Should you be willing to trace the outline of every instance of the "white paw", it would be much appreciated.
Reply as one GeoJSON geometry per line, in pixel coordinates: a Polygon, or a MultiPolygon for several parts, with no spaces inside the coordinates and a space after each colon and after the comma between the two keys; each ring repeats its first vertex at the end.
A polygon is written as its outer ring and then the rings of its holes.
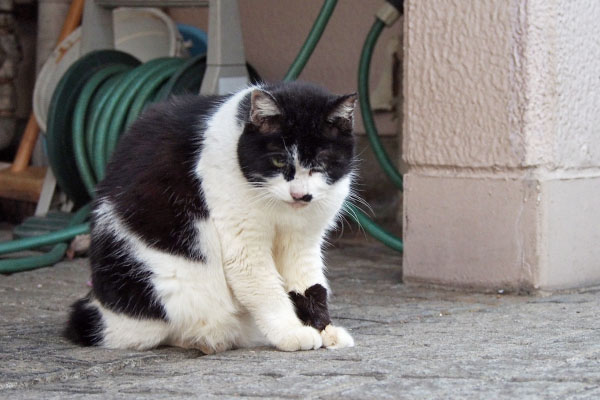
{"type": "Polygon", "coordinates": [[[323,343],[319,333],[316,329],[306,326],[298,327],[291,330],[286,333],[282,340],[275,344],[277,348],[284,351],[292,351],[316,349],[321,348],[323,343]]]}
{"type": "Polygon", "coordinates": [[[344,328],[340,327],[334,326],[330,324],[326,326],[324,330],[320,333],[322,338],[323,344],[327,349],[337,349],[347,347],[354,347],[354,340],[350,335],[344,328]]]}

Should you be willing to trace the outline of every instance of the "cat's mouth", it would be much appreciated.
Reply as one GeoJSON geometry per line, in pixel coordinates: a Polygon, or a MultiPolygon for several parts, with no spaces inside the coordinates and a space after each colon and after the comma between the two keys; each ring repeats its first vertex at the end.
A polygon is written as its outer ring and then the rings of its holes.
{"type": "Polygon", "coordinates": [[[296,209],[304,208],[305,207],[309,204],[308,202],[300,201],[286,201],[287,204],[296,209]]]}

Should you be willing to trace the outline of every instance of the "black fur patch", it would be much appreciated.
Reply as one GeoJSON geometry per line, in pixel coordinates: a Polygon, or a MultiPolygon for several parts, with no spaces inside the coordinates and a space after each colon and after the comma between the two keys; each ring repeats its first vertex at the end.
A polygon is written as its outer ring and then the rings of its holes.
{"type": "Polygon", "coordinates": [[[320,331],[324,329],[331,321],[329,315],[327,303],[327,290],[321,284],[316,284],[307,289],[303,295],[290,291],[289,296],[294,304],[298,318],[305,324],[311,326],[320,331]]]}
{"type": "Polygon", "coordinates": [[[97,197],[109,199],[128,228],[138,235],[149,245],[159,250],[203,262],[204,257],[197,245],[197,233],[193,223],[197,219],[207,218],[209,213],[199,179],[192,173],[201,151],[205,119],[211,115],[224,97],[202,97],[190,95],[172,98],[169,102],[153,105],[133,124],[121,140],[107,168],[106,177],[97,187],[97,197]]]}
{"type": "Polygon", "coordinates": [[[238,160],[244,176],[251,182],[262,182],[266,178],[282,174],[287,181],[292,180],[295,173],[290,152],[292,148],[297,148],[300,165],[315,171],[325,173],[329,184],[333,184],[351,171],[354,157],[354,141],[352,133],[352,124],[350,120],[339,118],[331,118],[346,96],[336,96],[315,85],[298,82],[292,82],[266,86],[262,88],[272,95],[281,111],[272,125],[279,128],[266,134],[258,127],[249,122],[249,115],[251,107],[251,96],[245,97],[238,107],[237,117],[239,121],[244,123],[244,131],[238,143],[238,160]],[[285,167],[276,167],[272,161],[274,156],[287,161],[285,167]]]}
{"type": "Polygon", "coordinates": [[[102,340],[101,333],[103,327],[100,312],[95,308],[89,306],[89,296],[75,302],[71,307],[71,311],[66,328],[63,333],[64,337],[74,343],[86,346],[91,346],[96,345],[102,340]]]}
{"type": "Polygon", "coordinates": [[[149,281],[152,275],[144,265],[131,256],[126,244],[110,234],[96,232],[92,231],[92,241],[90,249],[90,256],[92,272],[93,293],[103,306],[117,313],[122,313],[134,317],[153,319],[166,319],[166,313],[155,294],[153,286],[149,281]]]}

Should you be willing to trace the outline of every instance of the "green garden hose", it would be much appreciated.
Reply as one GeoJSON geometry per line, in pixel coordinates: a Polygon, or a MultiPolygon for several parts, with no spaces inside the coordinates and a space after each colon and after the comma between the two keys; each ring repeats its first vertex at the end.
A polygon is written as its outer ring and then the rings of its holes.
{"type": "MultiPolygon", "coordinates": [[[[88,152],[86,152],[85,137],[85,132],[86,114],[87,108],[98,87],[111,78],[128,70],[126,65],[115,64],[100,71],[91,78],[86,84],[82,90],[74,112],[73,131],[73,146],[75,154],[75,159],[80,175],[90,197],[93,197],[95,183],[97,182],[97,177],[93,174],[90,162],[93,152],[93,135],[89,135],[91,141],[88,144],[88,152]]],[[[115,87],[113,82],[111,87],[115,87]]],[[[105,91],[102,95],[106,95],[105,91]]]]}
{"type": "MultiPolygon", "coordinates": [[[[48,144],[50,162],[61,186],[76,203],[88,202],[94,195],[94,186],[103,176],[108,159],[118,140],[119,135],[151,101],[164,99],[168,93],[181,92],[186,78],[190,77],[189,68],[199,65],[198,60],[164,59],[153,60],[136,68],[138,62],[126,54],[109,50],[87,54],[72,66],[58,85],[50,110],[50,116],[57,115],[56,137],[49,135],[48,144]],[[63,101],[55,100],[56,92],[67,93],[63,101]],[[73,115],[59,115],[63,108],[73,115]],[[60,135],[64,132],[72,133],[72,137],[60,135]],[[65,107],[65,101],[74,107],[65,107]]],[[[54,264],[63,257],[68,245],[64,243],[77,235],[89,232],[89,224],[82,223],[87,219],[90,207],[88,203],[75,213],[66,229],[36,237],[0,243],[0,255],[31,249],[54,244],[51,251],[39,256],[10,259],[0,259],[0,273],[10,273],[28,270],[54,264]]],[[[366,40],[361,57],[359,72],[359,99],[367,133],[376,155],[386,173],[398,187],[402,188],[402,177],[393,166],[379,140],[372,116],[368,94],[368,76],[372,52],[385,23],[377,19],[366,40]]],[[[284,78],[286,82],[297,79],[318,43],[338,0],[326,0],[305,42],[284,78]]],[[[345,211],[358,221],[368,233],[388,246],[399,251],[403,249],[402,241],[379,226],[361,211],[352,205],[346,203],[345,211]]],[[[201,81],[194,77],[189,84],[190,91],[197,92],[201,81]]]]}
{"type": "Polygon", "coordinates": [[[0,273],[11,273],[29,270],[57,263],[63,258],[68,246],[65,242],[80,234],[89,233],[89,224],[83,223],[87,218],[91,208],[89,205],[83,207],[74,214],[69,223],[69,227],[65,229],[45,235],[2,243],[0,250],[0,255],[4,254],[33,249],[46,245],[54,244],[52,250],[42,255],[36,256],[18,258],[0,259],[0,273]]]}
{"type": "Polygon", "coordinates": [[[371,108],[369,96],[369,79],[372,54],[378,39],[382,31],[385,26],[384,22],[377,18],[371,28],[365,41],[361,55],[359,64],[358,85],[359,100],[363,122],[369,140],[372,148],[383,170],[395,186],[401,190],[403,186],[403,178],[394,165],[381,142],[376,128],[371,108]]]}
{"type": "Polygon", "coordinates": [[[283,79],[285,81],[291,81],[297,79],[311,56],[324,31],[331,16],[337,4],[337,0],[325,0],[317,18],[307,37],[307,38],[283,79]]]}
{"type": "MultiPolygon", "coordinates": [[[[359,100],[364,126],[373,151],[382,168],[386,174],[397,187],[402,191],[402,176],[394,166],[380,140],[375,124],[371,108],[369,96],[369,73],[372,54],[378,39],[385,25],[383,21],[377,17],[365,41],[362,51],[359,66],[358,80],[359,100]]],[[[404,247],[401,239],[386,230],[376,223],[363,212],[353,205],[345,204],[347,214],[354,218],[369,234],[389,247],[395,250],[402,252],[404,247]]]]}

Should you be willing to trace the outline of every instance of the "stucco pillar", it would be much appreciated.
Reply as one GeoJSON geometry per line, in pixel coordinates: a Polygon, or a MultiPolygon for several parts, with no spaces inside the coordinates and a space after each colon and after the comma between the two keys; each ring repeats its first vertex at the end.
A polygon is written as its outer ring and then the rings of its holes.
{"type": "Polygon", "coordinates": [[[600,39],[600,2],[593,0],[459,0],[431,1],[407,0],[405,34],[403,156],[410,169],[405,177],[404,226],[405,251],[403,268],[405,281],[493,289],[555,289],[600,284],[600,39]]]}

